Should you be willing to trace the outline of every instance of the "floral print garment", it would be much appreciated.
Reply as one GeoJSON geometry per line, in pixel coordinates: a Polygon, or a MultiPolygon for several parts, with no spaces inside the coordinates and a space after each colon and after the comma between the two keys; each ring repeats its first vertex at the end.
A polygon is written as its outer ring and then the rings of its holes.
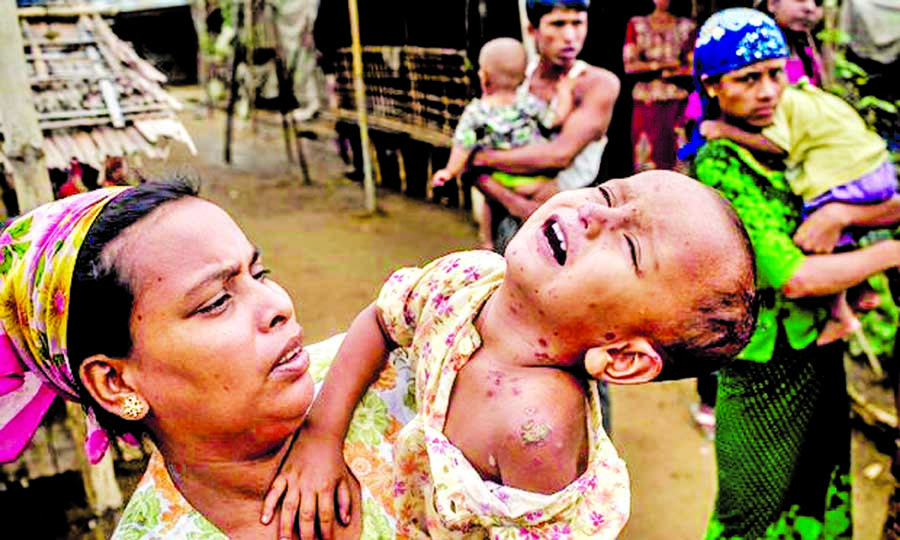
{"type": "MultiPolygon", "coordinates": [[[[408,392],[410,377],[406,362],[393,361],[366,395],[356,410],[345,444],[345,457],[362,485],[363,491],[362,540],[389,540],[395,538],[395,521],[391,514],[392,506],[391,466],[393,441],[399,428],[413,417],[414,412],[408,392]]],[[[153,452],[146,471],[125,509],[111,540],[153,540],[172,539],[227,540],[227,536],[188,503],[175,486],[159,453],[153,452]]],[[[319,386],[327,372],[343,338],[341,334],[322,342],[306,347],[311,359],[311,373],[319,386]]]]}
{"type": "MultiPolygon", "coordinates": [[[[676,17],[672,24],[658,26],[653,24],[649,16],[636,16],[629,20],[623,54],[625,61],[636,60],[647,62],[655,61],[665,65],[676,64],[680,66],[690,66],[693,62],[693,46],[696,30],[696,24],[692,19],[676,17]]],[[[687,100],[689,91],[661,77],[648,81],[636,81],[631,95],[635,102],[647,103],[671,100],[687,100]]]]}
{"type": "Polygon", "coordinates": [[[559,492],[548,495],[531,493],[483,480],[461,452],[442,433],[456,375],[482,343],[473,322],[480,309],[504,278],[505,263],[502,257],[486,250],[450,254],[422,268],[405,268],[394,273],[385,284],[376,304],[390,337],[407,350],[415,371],[415,395],[419,412],[398,434],[395,449],[395,478],[391,495],[395,498],[398,538],[481,539],[536,539],[616,538],[628,518],[630,497],[626,467],[603,430],[596,382],[590,385],[589,418],[590,450],[588,468],[580,478],[559,492]]]}
{"type": "Polygon", "coordinates": [[[509,149],[523,146],[543,140],[555,122],[553,110],[538,98],[529,93],[517,92],[516,101],[508,105],[491,105],[480,99],[474,99],[465,109],[454,132],[454,144],[466,149],[472,149],[476,144],[495,149],[509,149]]]}

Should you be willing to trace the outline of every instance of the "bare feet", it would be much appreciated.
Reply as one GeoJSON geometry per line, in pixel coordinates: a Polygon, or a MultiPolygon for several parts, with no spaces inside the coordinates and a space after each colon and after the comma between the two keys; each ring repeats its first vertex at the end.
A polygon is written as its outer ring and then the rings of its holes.
{"type": "Polygon", "coordinates": [[[860,292],[858,298],[854,304],[856,308],[861,311],[869,311],[880,307],[882,302],[880,295],[872,289],[867,288],[860,292]]]}
{"type": "Polygon", "coordinates": [[[858,318],[854,317],[849,321],[830,319],[828,320],[820,333],[816,343],[820,346],[826,345],[846,338],[861,329],[861,324],[858,318]]]}

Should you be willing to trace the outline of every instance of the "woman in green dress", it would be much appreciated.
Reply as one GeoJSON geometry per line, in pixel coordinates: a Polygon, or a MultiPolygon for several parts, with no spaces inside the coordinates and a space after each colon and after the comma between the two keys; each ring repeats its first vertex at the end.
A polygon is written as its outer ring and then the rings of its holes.
{"type": "MultiPolygon", "coordinates": [[[[729,140],[704,140],[696,136],[680,153],[680,158],[692,158],[696,179],[721,191],[734,205],[748,228],[757,256],[759,283],[763,298],[757,331],[740,359],[720,372],[715,441],[718,466],[718,494],[706,539],[803,538],[852,538],[849,405],[843,361],[844,344],[817,346],[815,341],[826,316],[827,297],[900,263],[900,244],[892,240],[851,252],[829,255],[805,255],[791,239],[801,219],[802,200],[791,192],[780,163],[770,163],[729,140]]],[[[784,65],[789,51],[775,22],[758,11],[736,7],[715,14],[701,27],[695,47],[695,73],[704,107],[703,119],[719,119],[754,133],[771,123],[785,84],[784,65]]]]}

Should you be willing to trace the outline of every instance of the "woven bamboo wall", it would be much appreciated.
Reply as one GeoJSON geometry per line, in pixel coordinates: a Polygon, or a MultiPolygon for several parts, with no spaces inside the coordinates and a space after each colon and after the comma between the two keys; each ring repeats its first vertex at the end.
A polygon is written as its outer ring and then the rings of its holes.
{"type": "MultiPolygon", "coordinates": [[[[449,141],[465,106],[476,94],[474,71],[464,52],[453,49],[426,48],[407,46],[365,46],[363,50],[363,69],[368,111],[375,129],[389,125],[396,130],[404,131],[414,138],[430,142],[434,140],[449,141]],[[379,125],[379,120],[388,120],[388,124],[379,125]]],[[[351,115],[356,112],[351,51],[346,48],[339,51],[336,69],[336,90],[339,110],[351,115]]]]}

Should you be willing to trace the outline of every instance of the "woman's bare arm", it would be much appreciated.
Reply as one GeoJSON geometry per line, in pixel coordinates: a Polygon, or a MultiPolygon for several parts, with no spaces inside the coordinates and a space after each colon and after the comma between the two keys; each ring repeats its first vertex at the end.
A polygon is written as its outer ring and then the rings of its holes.
{"type": "Polygon", "coordinates": [[[814,255],[807,257],[786,283],[783,288],[785,295],[791,298],[828,295],[837,293],[860,283],[870,276],[896,266],[900,266],[900,241],[890,240],[851,252],[827,255],[814,255]]]}
{"type": "MultiPolygon", "coordinates": [[[[486,197],[499,203],[513,216],[524,220],[534,212],[540,204],[538,201],[528,198],[513,191],[500,184],[487,175],[482,174],[476,180],[475,185],[486,197]]],[[[547,184],[556,184],[553,182],[547,182],[547,184]]]]}

